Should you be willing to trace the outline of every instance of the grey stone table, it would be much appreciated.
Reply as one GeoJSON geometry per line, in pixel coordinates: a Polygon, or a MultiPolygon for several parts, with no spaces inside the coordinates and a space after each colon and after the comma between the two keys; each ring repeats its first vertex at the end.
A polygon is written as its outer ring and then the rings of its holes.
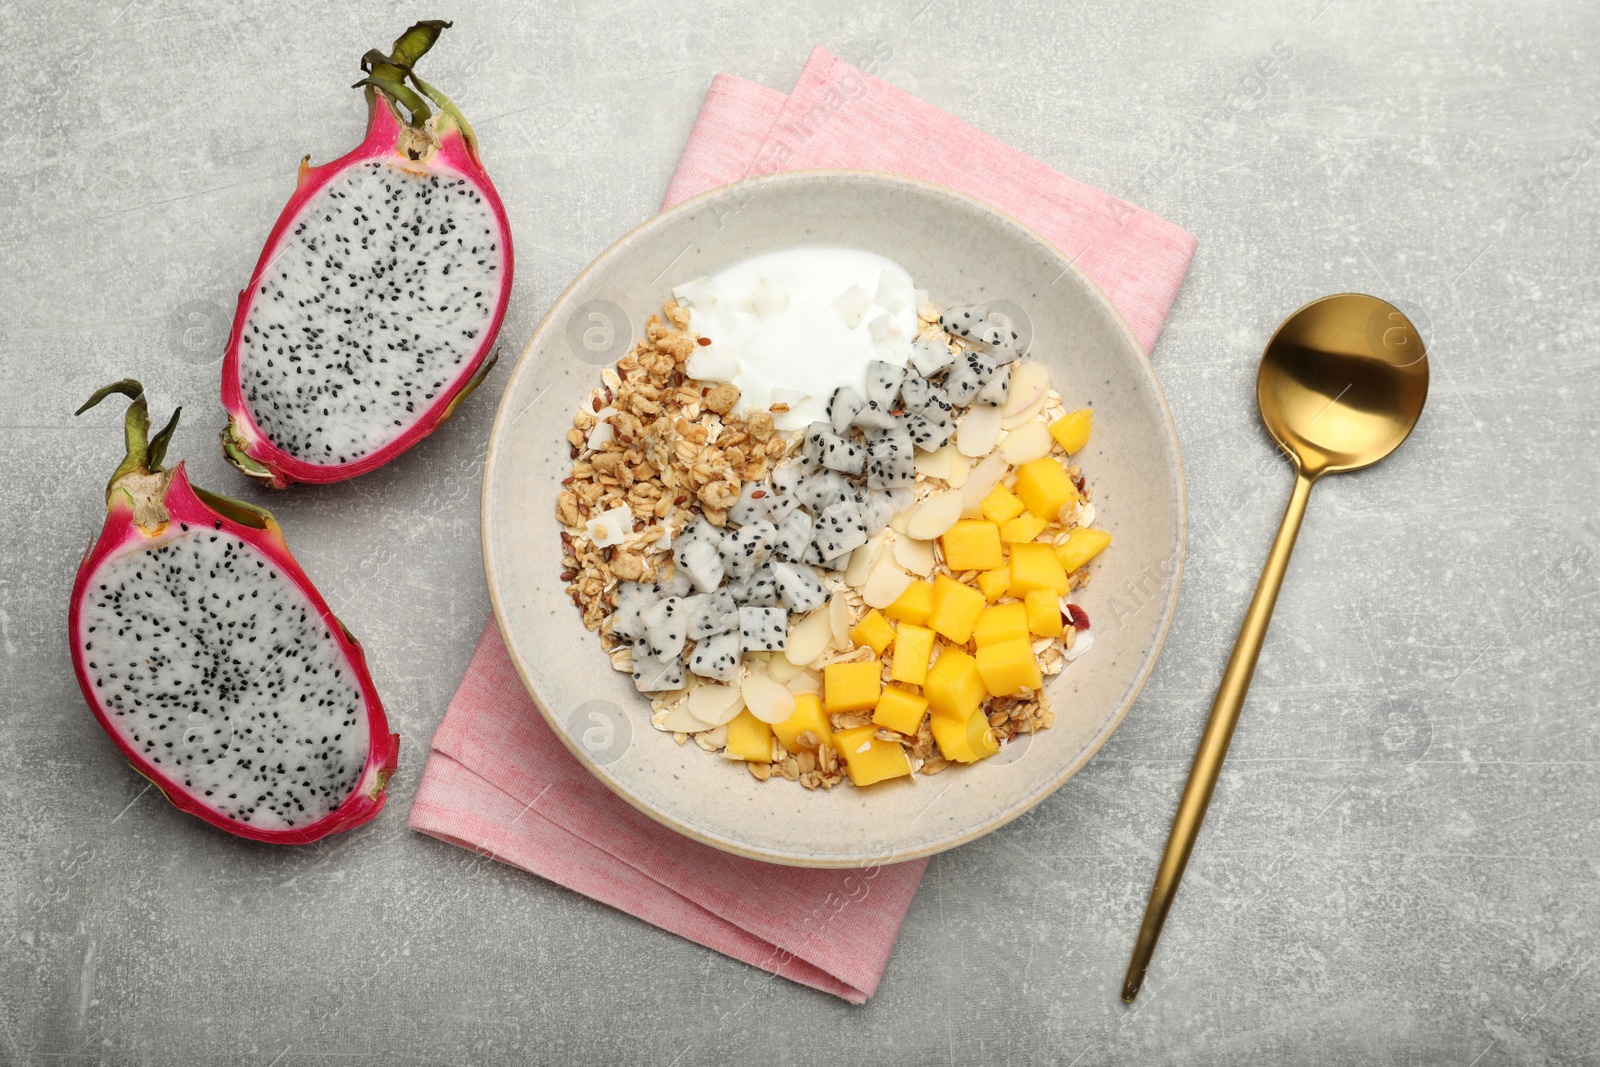
{"type": "Polygon", "coordinates": [[[671,0],[576,4],[217,6],[118,2],[0,7],[5,120],[0,225],[0,559],[0,1064],[930,1063],[1471,1064],[1600,1062],[1600,669],[1597,339],[1600,7],[1479,0],[1391,6],[1351,0],[1219,5],[897,2],[784,5],[671,0]],[[786,90],[815,42],[848,59],[880,58],[882,75],[1069,174],[1167,215],[1199,236],[1200,251],[1155,355],[1185,448],[1192,519],[1187,580],[1166,654],[1123,727],[1085,771],[1025,819],[932,862],[877,998],[861,1009],[763,975],[589,900],[403,828],[423,755],[488,610],[477,542],[477,477],[499,377],[434,439],[357,482],[271,498],[304,563],[368,647],[404,747],[388,810],[363,832],[294,851],[245,846],[164,805],[116,758],[81,703],[64,646],[65,597],[117,452],[113,417],[70,417],[92,387],[131,373],[189,416],[174,445],[201,483],[256,497],[217,455],[216,363],[233,300],[305,154],[327,160],[359,139],[355,59],[418,16],[456,18],[429,69],[475,122],[512,219],[520,256],[505,340],[514,351],[570,276],[657,205],[712,73],[726,69],[786,90]],[[1319,490],[1209,821],[1140,1003],[1126,1008],[1116,994],[1159,849],[1207,704],[1291,482],[1253,416],[1254,361],[1279,318],[1315,295],[1354,288],[1387,296],[1413,312],[1431,340],[1434,395],[1416,436],[1388,463],[1319,490]]]}

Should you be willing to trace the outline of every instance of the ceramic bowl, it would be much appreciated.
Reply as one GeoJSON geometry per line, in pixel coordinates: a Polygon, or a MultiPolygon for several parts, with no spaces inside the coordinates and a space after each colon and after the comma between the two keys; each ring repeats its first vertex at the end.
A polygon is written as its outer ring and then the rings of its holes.
{"type": "Polygon", "coordinates": [[[835,868],[897,862],[946,850],[995,829],[1039,804],[1085,764],[1121,721],[1153,668],[1177,600],[1185,536],[1185,500],[1178,444],[1167,404],[1144,355],[1110,303],[1060,252],[1018,221],[962,194],[905,178],[860,172],[811,171],[757,178],[686,201],[627,234],[596,259],[556,301],[511,372],[492,431],[483,482],[482,535],[487,578],[496,618],[521,677],[555,733],[607,786],[640,810],[685,835],[733,853],[786,864],[835,868]],[[571,465],[566,437],[574,410],[669,296],[673,286],[760,253],[807,244],[860,247],[902,263],[938,306],[1005,300],[1032,335],[1031,357],[1047,365],[1068,409],[1092,404],[1096,419],[1090,444],[1076,456],[1093,488],[1099,525],[1114,534],[1114,544],[1094,563],[1091,584],[1075,597],[1092,618],[1093,648],[1048,682],[1054,727],[1016,740],[986,762],[869,787],[811,791],[778,779],[758,782],[742,766],[651,728],[648,701],[635,692],[629,676],[612,670],[596,635],[586,631],[562,583],[556,498],[571,465]]]}

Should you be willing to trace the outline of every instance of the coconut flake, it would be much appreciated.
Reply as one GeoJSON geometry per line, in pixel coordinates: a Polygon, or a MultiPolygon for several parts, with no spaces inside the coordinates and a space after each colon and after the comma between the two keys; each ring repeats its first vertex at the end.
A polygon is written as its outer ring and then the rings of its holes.
{"type": "Polygon", "coordinates": [[[859,325],[872,305],[872,297],[864,288],[857,284],[852,286],[832,302],[832,306],[840,315],[848,329],[854,329],[859,325]]]}
{"type": "Polygon", "coordinates": [[[630,506],[622,504],[588,520],[585,525],[585,533],[597,548],[611,547],[619,544],[632,535],[633,515],[630,506]]]}

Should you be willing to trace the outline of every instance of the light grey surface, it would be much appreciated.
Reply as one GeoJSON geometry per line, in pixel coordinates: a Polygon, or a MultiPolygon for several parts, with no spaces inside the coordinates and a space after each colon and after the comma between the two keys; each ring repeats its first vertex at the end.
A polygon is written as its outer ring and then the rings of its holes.
{"type": "Polygon", "coordinates": [[[1213,9],[1175,3],[953,5],[674,3],[617,5],[277,5],[245,11],[170,3],[4,7],[0,57],[8,99],[0,227],[0,511],[7,519],[0,592],[0,1062],[203,1064],[578,1062],[1492,1064],[1600,1060],[1600,785],[1596,362],[1597,7],[1460,0],[1403,8],[1341,0],[1213,9]],[[1173,218],[1200,237],[1200,251],[1155,356],[1185,445],[1192,516],[1187,578],[1173,635],[1148,690],[1099,757],[1041,809],[985,840],[933,860],[877,998],[862,1009],[774,980],[569,892],[403,829],[425,748],[488,611],[477,546],[477,467],[494,404],[478,397],[439,434],[390,467],[349,484],[270,498],[301,560],[367,647],[404,745],[389,809],[361,833],[279,852],[230,840],[146,795],[82,708],[64,648],[65,595],[118,451],[113,415],[69,416],[93,387],[131,373],[189,416],[175,443],[199,483],[257,498],[217,455],[216,357],[235,296],[305,154],[330,159],[360,136],[354,60],[417,16],[456,17],[429,70],[475,122],[516,231],[519,270],[504,341],[518,347],[566,279],[657,204],[712,73],[726,69],[787,89],[814,41],[849,59],[889,53],[882,75],[1066,172],[1173,218]],[[1385,465],[1319,486],[1220,790],[1143,996],[1131,1010],[1115,996],[1160,845],[1210,696],[1290,484],[1251,412],[1255,357],[1278,319],[1309,298],[1342,289],[1370,290],[1418,311],[1432,342],[1433,400],[1414,438],[1385,465]],[[1251,73],[1275,46],[1292,54],[1260,82],[1251,73]]]}

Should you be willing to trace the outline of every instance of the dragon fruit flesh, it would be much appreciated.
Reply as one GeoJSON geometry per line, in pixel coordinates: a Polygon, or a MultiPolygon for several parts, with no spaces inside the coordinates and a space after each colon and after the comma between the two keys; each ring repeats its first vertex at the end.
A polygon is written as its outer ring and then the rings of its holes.
{"type": "Polygon", "coordinates": [[[866,392],[866,400],[880,409],[886,411],[893,409],[902,383],[906,375],[904,367],[878,360],[869,362],[867,371],[866,392]]]}
{"type": "Polygon", "coordinates": [[[777,562],[772,564],[774,577],[783,606],[791,612],[804,613],[819,607],[827,601],[829,595],[826,587],[814,569],[808,566],[777,562]]]}
{"type": "Polygon", "coordinates": [[[864,400],[856,390],[847,384],[837,388],[830,398],[826,409],[830,425],[836,434],[844,435],[864,405],[864,400]]]}
{"type": "Polygon", "coordinates": [[[696,538],[679,541],[674,547],[674,558],[679,572],[685,574],[697,589],[704,593],[714,592],[722,583],[726,568],[716,545],[706,540],[696,538]]]}
{"type": "Polygon", "coordinates": [[[89,707],[122,756],[178,808],[230,833],[262,842],[301,844],[366,823],[382,808],[398,750],[359,645],[331,611],[289,552],[276,522],[267,512],[191,486],[182,463],[167,469],[162,464],[178,415],[151,437],[147,405],[139,382],[124,379],[96,392],[79,414],[116,392],[131,399],[124,419],[127,453],[107,486],[105,526],[82,560],[73,587],[68,621],[74,670],[89,707]]]}
{"type": "Polygon", "coordinates": [[[681,653],[686,640],[690,612],[683,607],[683,600],[678,597],[667,597],[642,610],[639,617],[644,627],[644,635],[640,640],[649,656],[663,661],[677,658],[681,653]]]}
{"type": "Polygon", "coordinates": [[[737,681],[741,650],[741,633],[735,628],[727,632],[713,635],[697,642],[689,660],[688,670],[700,677],[728,683],[737,681]]]}
{"type": "Polygon", "coordinates": [[[969,406],[982,388],[993,376],[997,368],[995,361],[979,352],[966,352],[960,357],[946,379],[944,390],[945,398],[955,407],[969,406]]]}
{"type": "Polygon", "coordinates": [[[737,629],[737,606],[731,590],[725,587],[691,599],[697,602],[688,608],[687,624],[687,637],[696,640],[737,629]]]}
{"type": "Polygon", "coordinates": [[[986,384],[978,391],[974,399],[974,404],[991,407],[1000,407],[1005,404],[1009,391],[1012,368],[1011,364],[1000,364],[986,384]]]}
{"type": "Polygon", "coordinates": [[[683,668],[679,656],[663,657],[654,655],[648,639],[638,639],[633,646],[633,658],[632,675],[636,689],[643,694],[675,690],[684,686],[683,668]]]}
{"type": "Polygon", "coordinates": [[[783,608],[769,607],[740,607],[739,612],[739,643],[742,651],[782,651],[786,646],[788,627],[787,613],[783,608]]]}
{"type": "Polygon", "coordinates": [[[946,371],[953,365],[954,357],[947,344],[936,340],[919,340],[913,344],[909,358],[910,366],[925,378],[932,378],[946,371]]]}
{"type": "Polygon", "coordinates": [[[747,580],[770,553],[772,544],[777,532],[773,524],[765,520],[756,520],[734,530],[730,530],[725,533],[719,548],[719,553],[729,576],[740,581],[747,580]]]}
{"type": "Polygon", "coordinates": [[[230,418],[222,436],[224,454],[243,473],[280,489],[296,482],[333,482],[358,475],[386,463],[437,428],[482,380],[493,362],[486,361],[506,310],[512,279],[511,234],[503,206],[479,159],[476,134],[453,104],[412,69],[450,22],[418,22],[397,40],[390,56],[373,49],[361,60],[370,121],[364,141],[348,155],[315,168],[302,163],[296,190],[276,222],[240,300],[223,362],[222,400],[230,418]]]}
{"type": "Polygon", "coordinates": [[[827,468],[843,474],[859,475],[862,471],[866,455],[863,449],[851,441],[836,434],[832,434],[823,442],[822,463],[827,468]]]}

